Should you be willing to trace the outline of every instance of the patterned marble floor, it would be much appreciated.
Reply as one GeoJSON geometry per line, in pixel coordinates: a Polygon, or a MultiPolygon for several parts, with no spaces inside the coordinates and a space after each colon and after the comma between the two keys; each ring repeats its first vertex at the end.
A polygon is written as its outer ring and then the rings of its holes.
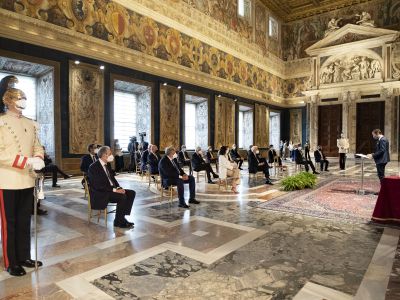
{"type": "MultiPolygon", "coordinates": [[[[113,215],[109,216],[107,229],[103,220],[87,224],[87,203],[80,185],[80,179],[60,180],[61,189],[47,187],[46,199],[41,203],[49,212],[48,216],[38,217],[38,255],[45,265],[36,272],[30,269],[26,277],[12,278],[5,272],[0,272],[0,299],[281,299],[320,300],[361,299],[365,300],[398,299],[399,283],[399,229],[373,225],[366,222],[345,222],[339,219],[319,218],[291,211],[275,211],[261,206],[283,196],[298,197],[298,192],[287,194],[279,190],[279,181],[282,177],[273,175],[275,186],[264,186],[262,178],[249,178],[245,169],[242,173],[241,195],[233,195],[216,186],[205,185],[203,178],[198,185],[198,198],[202,204],[191,206],[190,210],[178,209],[176,201],[170,206],[165,198],[161,199],[156,189],[136,175],[120,174],[118,178],[122,186],[136,190],[137,196],[130,218],[136,225],[131,231],[112,228],[113,215]]],[[[348,178],[356,181],[359,175],[359,166],[351,162],[345,172],[339,171],[334,161],[330,173],[321,173],[319,181],[348,178]]],[[[368,165],[366,174],[373,180],[376,175],[372,165],[368,165]]],[[[396,164],[388,165],[388,172],[397,172],[396,164]]],[[[290,174],[295,170],[288,162],[290,174]]]]}

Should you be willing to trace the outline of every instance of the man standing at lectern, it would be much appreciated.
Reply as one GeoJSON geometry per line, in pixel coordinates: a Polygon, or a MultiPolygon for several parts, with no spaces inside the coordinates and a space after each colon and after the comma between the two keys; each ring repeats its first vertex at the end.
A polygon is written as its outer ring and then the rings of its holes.
{"type": "Polygon", "coordinates": [[[386,164],[390,161],[389,148],[389,143],[388,139],[384,136],[383,135],[380,129],[376,129],[372,131],[372,135],[375,140],[377,140],[375,148],[375,152],[372,154],[367,154],[368,158],[373,158],[376,164],[377,171],[378,177],[379,178],[381,182],[385,176],[385,168],[386,164]]]}

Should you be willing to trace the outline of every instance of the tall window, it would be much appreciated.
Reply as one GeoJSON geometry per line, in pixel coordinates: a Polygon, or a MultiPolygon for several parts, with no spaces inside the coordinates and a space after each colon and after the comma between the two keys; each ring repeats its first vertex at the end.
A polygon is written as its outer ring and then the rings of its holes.
{"type": "MultiPolygon", "coordinates": [[[[15,75],[18,79],[18,84],[15,86],[19,89],[20,89],[26,94],[27,98],[27,105],[26,109],[23,110],[23,115],[31,119],[36,120],[37,120],[37,108],[36,110],[37,103],[36,98],[37,84],[36,79],[35,77],[20,75],[15,75]]],[[[0,72],[0,80],[7,76],[12,75],[14,75],[13,74],[2,72],[0,72]]]]}
{"type": "Polygon", "coordinates": [[[135,94],[126,92],[114,91],[114,138],[119,140],[120,145],[123,150],[127,150],[128,145],[130,136],[135,136],[137,132],[136,112],[137,110],[137,97],[135,94]]]}
{"type": "Polygon", "coordinates": [[[280,135],[280,125],[281,121],[280,116],[281,116],[279,112],[275,112],[271,111],[270,114],[270,118],[269,123],[270,121],[269,130],[269,136],[270,138],[269,143],[270,145],[274,145],[275,149],[279,149],[280,135]]]}
{"type": "Polygon", "coordinates": [[[278,36],[279,32],[278,25],[277,21],[272,17],[270,15],[269,20],[269,37],[273,38],[277,40],[278,40],[278,36]]]}
{"type": "Polygon", "coordinates": [[[185,106],[185,142],[187,149],[195,149],[196,147],[196,104],[192,103],[187,103],[186,101],[185,106]]]}
{"type": "Polygon", "coordinates": [[[251,0],[238,0],[238,14],[239,16],[247,19],[248,20],[252,19],[251,18],[251,0]]]}
{"type": "Polygon", "coordinates": [[[253,110],[251,107],[245,106],[239,106],[239,148],[246,149],[251,145],[253,144],[253,110]]]}

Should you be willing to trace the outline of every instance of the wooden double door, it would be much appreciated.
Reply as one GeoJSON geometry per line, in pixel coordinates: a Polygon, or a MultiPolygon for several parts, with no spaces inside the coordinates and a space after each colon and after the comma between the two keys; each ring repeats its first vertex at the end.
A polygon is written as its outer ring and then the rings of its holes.
{"type": "Polygon", "coordinates": [[[326,105],[318,107],[318,145],[321,145],[325,155],[328,156],[338,156],[337,139],[340,135],[342,131],[342,104],[336,105],[326,105]]]}
{"type": "MultiPolygon", "coordinates": [[[[356,153],[361,153],[365,154],[374,152],[375,146],[376,141],[372,138],[371,132],[375,129],[379,129],[384,130],[385,118],[385,103],[386,102],[382,101],[375,102],[357,103],[357,108],[356,112],[357,116],[356,135],[356,153]]],[[[353,136],[348,138],[354,138],[353,136]]]]}

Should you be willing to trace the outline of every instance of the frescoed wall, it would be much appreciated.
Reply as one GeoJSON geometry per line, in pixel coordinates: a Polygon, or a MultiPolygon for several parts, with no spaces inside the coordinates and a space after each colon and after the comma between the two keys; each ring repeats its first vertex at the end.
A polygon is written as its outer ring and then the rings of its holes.
{"type": "MultiPolygon", "coordinates": [[[[11,0],[0,2],[1,8],[5,9],[59,26],[124,47],[138,51],[157,58],[217,77],[265,92],[280,98],[283,94],[283,79],[249,63],[187,35],[128,9],[112,1],[95,0],[91,1],[43,1],[11,0]]],[[[196,7],[207,8],[206,12],[214,14],[214,17],[251,39],[252,35],[252,29],[243,18],[236,18],[237,12],[236,0],[210,1],[196,1],[196,7]]],[[[271,51],[280,51],[270,42],[271,51]]]]}
{"type": "Polygon", "coordinates": [[[356,15],[365,12],[370,14],[376,27],[398,30],[400,29],[400,0],[375,0],[360,4],[351,6],[297,21],[282,25],[283,51],[283,59],[288,61],[308,57],[304,50],[323,38],[329,22],[332,18],[339,19],[344,24],[353,21],[356,15]]]}

